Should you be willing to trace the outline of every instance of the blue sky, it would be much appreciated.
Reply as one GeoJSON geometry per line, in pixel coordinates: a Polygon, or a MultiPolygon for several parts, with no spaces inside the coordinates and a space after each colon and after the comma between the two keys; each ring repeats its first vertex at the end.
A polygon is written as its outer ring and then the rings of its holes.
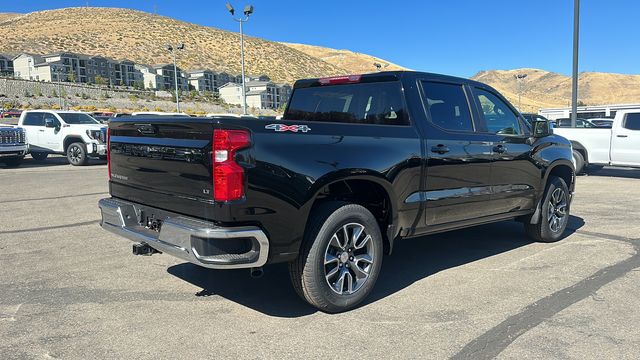
{"type": "MultiPolygon", "coordinates": [[[[245,4],[254,4],[255,12],[246,28],[247,34],[271,40],[304,43],[351,50],[374,55],[413,69],[468,77],[483,69],[510,69],[524,67],[540,68],[565,74],[571,73],[571,59],[573,0],[486,0],[482,1],[430,0],[417,1],[251,0],[233,0],[234,7],[241,9],[245,4]]],[[[639,25],[640,2],[632,0],[603,1],[599,0],[581,0],[581,40],[580,71],[595,71],[640,74],[640,29],[639,25]]],[[[157,0],[137,1],[91,0],[89,6],[127,7],[152,12],[203,25],[237,31],[237,23],[233,22],[225,9],[223,0],[157,0]]],[[[16,1],[4,0],[0,12],[27,12],[58,7],[85,6],[88,1],[76,0],[38,1],[26,0],[16,1]]]]}

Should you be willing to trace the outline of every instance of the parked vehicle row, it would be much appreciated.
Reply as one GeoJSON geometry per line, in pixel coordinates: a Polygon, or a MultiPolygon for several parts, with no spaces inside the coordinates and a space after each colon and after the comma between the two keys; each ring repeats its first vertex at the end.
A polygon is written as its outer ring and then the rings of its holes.
{"type": "Polygon", "coordinates": [[[568,222],[575,177],[570,141],[551,132],[548,121],[534,121],[530,127],[509,102],[492,87],[471,80],[418,72],[386,72],[373,74],[301,80],[296,82],[283,118],[258,121],[253,117],[178,118],[122,118],[109,121],[108,160],[110,197],[99,201],[102,228],[134,241],[134,254],[145,255],[163,252],[204,267],[219,269],[247,268],[259,274],[265,264],[288,262],[293,287],[303,300],[329,313],[351,309],[371,293],[382,268],[383,255],[391,253],[397,240],[509,219],[521,220],[528,235],[538,241],[549,242],[561,239],[568,222]]]}
{"type": "Polygon", "coordinates": [[[622,110],[617,112],[610,128],[554,128],[553,132],[571,141],[573,149],[573,159],[577,174],[589,167],[594,168],[605,166],[640,167],[640,110],[622,110]]]}

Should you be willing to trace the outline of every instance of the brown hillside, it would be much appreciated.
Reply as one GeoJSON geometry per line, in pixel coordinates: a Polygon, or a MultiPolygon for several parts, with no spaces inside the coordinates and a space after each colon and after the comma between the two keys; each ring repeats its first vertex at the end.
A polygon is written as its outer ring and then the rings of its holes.
{"type": "MultiPolygon", "coordinates": [[[[136,62],[150,64],[168,63],[172,60],[162,44],[184,42],[187,49],[179,55],[178,65],[185,69],[206,68],[238,74],[240,70],[238,34],[217,29],[193,24],[134,10],[111,8],[86,8],[82,7],[42,11],[14,17],[10,17],[0,23],[0,53],[17,53],[24,52],[45,53],[62,50],[95,55],[103,55],[118,59],[126,58],[136,62]]],[[[274,81],[291,82],[300,78],[341,74],[345,70],[282,44],[253,37],[245,37],[247,74],[268,74],[274,81]]]]}
{"type": "Polygon", "coordinates": [[[387,71],[398,70],[408,70],[408,69],[379,58],[370,55],[354,52],[347,50],[339,50],[317,46],[301,44],[282,43],[313,57],[318,58],[328,63],[344,69],[351,74],[365,73],[378,71],[373,63],[378,63],[383,66],[388,65],[382,69],[387,71]]]}
{"type": "Polygon", "coordinates": [[[14,18],[21,15],[22,14],[14,13],[0,13],[0,23],[1,23],[12,18],[14,18]]]}
{"type": "MultiPolygon", "coordinates": [[[[489,84],[505,95],[517,107],[518,99],[518,86],[514,74],[528,74],[523,81],[522,102],[523,111],[535,111],[543,107],[562,107],[570,105],[571,95],[571,77],[542,70],[526,69],[482,71],[472,77],[472,79],[489,84]]],[[[589,105],[620,103],[640,103],[640,75],[630,75],[589,72],[579,73],[578,87],[579,85],[579,101],[589,105]]]]}

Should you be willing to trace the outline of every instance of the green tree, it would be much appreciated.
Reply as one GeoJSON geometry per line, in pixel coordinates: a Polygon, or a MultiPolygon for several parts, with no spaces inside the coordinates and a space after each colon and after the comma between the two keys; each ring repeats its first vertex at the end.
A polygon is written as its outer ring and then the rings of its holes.
{"type": "Polygon", "coordinates": [[[75,72],[71,71],[70,70],[67,74],[67,80],[70,82],[76,82],[77,79],[76,78],[75,72]]]}

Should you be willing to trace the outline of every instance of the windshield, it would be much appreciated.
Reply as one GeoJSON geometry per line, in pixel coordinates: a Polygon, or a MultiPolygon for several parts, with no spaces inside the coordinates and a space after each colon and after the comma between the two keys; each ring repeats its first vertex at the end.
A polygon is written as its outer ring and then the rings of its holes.
{"type": "Polygon", "coordinates": [[[90,116],[86,114],[82,113],[58,113],[59,116],[63,119],[65,123],[70,124],[99,124],[99,122],[94,119],[90,116]]]}

